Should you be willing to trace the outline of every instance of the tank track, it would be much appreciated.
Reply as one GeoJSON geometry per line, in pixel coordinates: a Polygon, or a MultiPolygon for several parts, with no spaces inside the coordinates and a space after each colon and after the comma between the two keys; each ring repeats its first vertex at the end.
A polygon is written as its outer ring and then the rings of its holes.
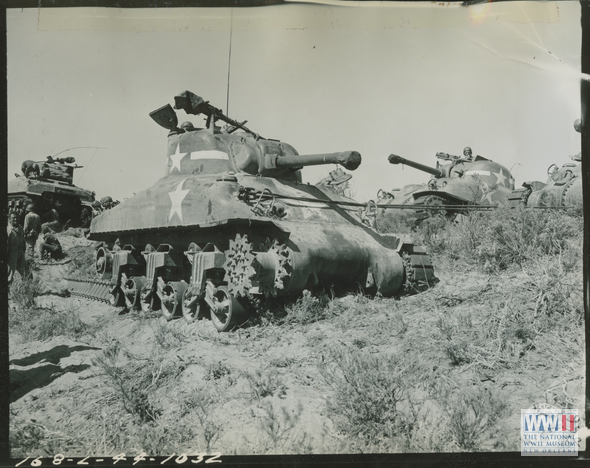
{"type": "Polygon", "coordinates": [[[110,304],[110,298],[112,285],[109,281],[86,279],[82,279],[66,278],[68,291],[73,295],[110,304]]]}

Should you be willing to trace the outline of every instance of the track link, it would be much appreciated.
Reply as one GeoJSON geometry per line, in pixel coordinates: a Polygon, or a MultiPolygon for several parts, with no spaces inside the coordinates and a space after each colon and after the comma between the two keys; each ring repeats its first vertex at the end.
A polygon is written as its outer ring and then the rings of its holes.
{"type": "Polygon", "coordinates": [[[106,303],[110,303],[109,298],[112,286],[110,282],[106,281],[86,279],[82,279],[66,278],[68,291],[73,295],[106,303]]]}

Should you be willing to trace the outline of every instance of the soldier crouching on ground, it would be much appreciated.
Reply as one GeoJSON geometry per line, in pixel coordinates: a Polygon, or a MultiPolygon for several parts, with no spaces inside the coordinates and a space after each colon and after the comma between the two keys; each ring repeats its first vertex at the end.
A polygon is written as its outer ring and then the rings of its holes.
{"type": "Polygon", "coordinates": [[[7,230],[7,250],[8,280],[8,286],[13,282],[15,272],[18,272],[23,280],[27,271],[27,267],[25,259],[25,240],[22,227],[18,223],[18,216],[15,212],[9,214],[9,222],[7,230]]]}
{"type": "Polygon", "coordinates": [[[26,243],[26,251],[25,255],[28,265],[28,269],[34,266],[35,248],[36,242],[41,231],[41,217],[35,212],[35,208],[33,204],[29,204],[26,209],[27,213],[24,220],[24,235],[26,243]]]}
{"type": "Polygon", "coordinates": [[[44,234],[44,239],[39,248],[40,254],[42,260],[47,260],[51,259],[55,260],[59,259],[62,255],[62,248],[60,243],[56,236],[50,233],[44,234]]]}

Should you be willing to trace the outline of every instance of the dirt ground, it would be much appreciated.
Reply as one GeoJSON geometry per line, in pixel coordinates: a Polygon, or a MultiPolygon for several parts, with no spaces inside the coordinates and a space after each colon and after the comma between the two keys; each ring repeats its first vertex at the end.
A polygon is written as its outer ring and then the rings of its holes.
{"type": "MultiPolygon", "coordinates": [[[[420,294],[396,299],[368,299],[359,294],[330,299],[323,319],[309,323],[293,321],[263,322],[228,333],[218,333],[207,318],[188,325],[182,318],[168,322],[156,314],[147,316],[78,297],[61,297],[73,262],[39,266],[43,294],[37,296],[35,306],[24,312],[33,325],[17,326],[11,316],[10,344],[11,438],[14,456],[51,456],[57,452],[72,456],[112,456],[117,453],[163,455],[172,453],[219,452],[226,454],[291,453],[337,453],[379,451],[465,451],[455,433],[440,430],[453,416],[431,389],[445,386],[457,396],[462,388],[492,392],[505,404],[505,416],[482,429],[473,451],[520,451],[520,410],[545,405],[578,408],[583,415],[584,367],[583,325],[576,336],[562,336],[559,329],[524,336],[520,327],[520,341],[499,340],[510,328],[504,325],[526,309],[537,315],[541,298],[534,285],[539,279],[517,269],[493,275],[472,271],[455,271],[451,264],[436,264],[437,285],[420,294]],[[335,403],[338,381],[327,377],[335,355],[349,352],[368,357],[388,357],[392,360],[409,359],[419,366],[421,378],[409,388],[409,401],[417,401],[418,420],[404,448],[378,438],[368,442],[364,434],[353,436],[328,403],[335,403]],[[40,325],[34,322],[49,311],[65,311],[80,318],[81,325],[47,333],[37,340],[40,325]],[[138,411],[133,399],[123,394],[132,390],[130,376],[146,367],[153,369],[145,411],[138,411]],[[491,330],[485,344],[481,329],[491,330]],[[517,295],[529,289],[530,296],[517,295]]],[[[84,237],[58,236],[69,258],[93,247],[84,237]]],[[[9,305],[12,314],[18,308],[13,299],[9,305]]]]}

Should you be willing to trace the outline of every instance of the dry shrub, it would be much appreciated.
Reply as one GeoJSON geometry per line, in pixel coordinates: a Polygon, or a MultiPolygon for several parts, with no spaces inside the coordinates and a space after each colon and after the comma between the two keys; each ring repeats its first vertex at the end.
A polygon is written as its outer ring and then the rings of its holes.
{"type": "Polygon", "coordinates": [[[105,351],[91,362],[107,377],[107,384],[114,390],[115,394],[127,412],[135,417],[142,423],[156,421],[163,411],[163,407],[157,399],[155,394],[158,388],[165,386],[171,381],[175,380],[184,369],[178,361],[163,362],[156,351],[147,359],[139,360],[122,350],[119,342],[115,342],[103,350],[105,351]],[[118,363],[122,353],[128,358],[128,363],[122,364],[118,363]]]}
{"type": "Polygon", "coordinates": [[[259,428],[263,437],[261,443],[263,453],[298,454],[304,454],[311,453],[312,447],[310,438],[306,431],[297,428],[303,409],[303,405],[299,402],[296,409],[290,412],[285,406],[281,406],[278,410],[271,402],[265,401],[257,411],[252,410],[251,413],[254,418],[259,418],[259,428]]]}
{"type": "Polygon", "coordinates": [[[401,409],[401,404],[410,402],[410,391],[415,389],[421,377],[421,368],[400,356],[385,357],[366,354],[361,351],[345,349],[333,349],[330,354],[331,364],[326,365],[323,374],[328,384],[333,391],[333,395],[326,401],[329,416],[334,420],[338,428],[349,437],[363,440],[367,445],[410,434],[413,423],[412,418],[401,409]]]}
{"type": "Polygon", "coordinates": [[[448,419],[448,426],[454,441],[460,450],[471,451],[480,449],[487,436],[495,430],[495,426],[509,411],[505,399],[498,394],[482,386],[453,389],[440,387],[436,393],[438,402],[445,412],[448,419]]]}
{"type": "Polygon", "coordinates": [[[26,311],[35,307],[36,304],[35,299],[42,291],[43,287],[38,276],[34,275],[35,276],[28,276],[26,279],[20,278],[15,279],[11,285],[9,291],[9,299],[12,300],[16,308],[20,311],[26,311]]]}
{"type": "Polygon", "coordinates": [[[259,400],[268,396],[272,396],[276,395],[280,397],[285,397],[287,388],[280,375],[275,371],[264,373],[257,369],[254,373],[246,372],[242,372],[242,374],[247,380],[254,396],[259,400]]]}

